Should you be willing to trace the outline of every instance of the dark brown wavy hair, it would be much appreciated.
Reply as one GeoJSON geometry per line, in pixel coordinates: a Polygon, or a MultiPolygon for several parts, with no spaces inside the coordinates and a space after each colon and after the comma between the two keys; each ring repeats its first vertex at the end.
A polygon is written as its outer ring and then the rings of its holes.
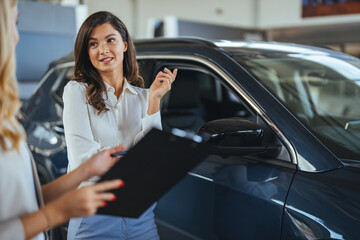
{"type": "Polygon", "coordinates": [[[132,40],[124,23],[112,13],[105,11],[99,11],[89,16],[84,22],[80,28],[76,38],[74,50],[75,63],[74,76],[73,80],[87,83],[86,94],[88,103],[97,110],[99,115],[103,112],[110,110],[106,106],[103,96],[104,91],[107,95],[105,85],[96,68],[91,63],[89,55],[89,39],[94,29],[98,26],[108,23],[112,25],[121,35],[123,42],[127,42],[128,46],[127,50],[124,54],[123,67],[123,72],[124,76],[130,84],[143,88],[144,88],[144,81],[138,72],[138,65],[136,59],[136,51],[132,40]]]}

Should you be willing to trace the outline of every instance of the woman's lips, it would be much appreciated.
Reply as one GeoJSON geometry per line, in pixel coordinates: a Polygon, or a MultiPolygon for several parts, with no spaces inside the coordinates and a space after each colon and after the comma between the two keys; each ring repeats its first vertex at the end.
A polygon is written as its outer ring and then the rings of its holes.
{"type": "Polygon", "coordinates": [[[103,63],[108,63],[114,58],[111,57],[107,57],[109,58],[104,58],[99,61],[103,63]]]}

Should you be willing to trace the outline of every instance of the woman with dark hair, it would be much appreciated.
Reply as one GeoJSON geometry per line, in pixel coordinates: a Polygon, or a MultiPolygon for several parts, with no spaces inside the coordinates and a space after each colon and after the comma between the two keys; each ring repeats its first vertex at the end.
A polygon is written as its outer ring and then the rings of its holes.
{"type": "MultiPolygon", "coordinates": [[[[72,171],[85,159],[102,149],[124,143],[127,147],[131,147],[138,141],[153,127],[161,128],[160,107],[160,100],[165,93],[169,91],[177,73],[176,69],[172,72],[166,68],[158,73],[150,89],[144,89],[144,82],[138,71],[135,49],[131,38],[124,23],[110,12],[101,11],[93,14],[87,18],[80,28],[76,39],[74,52],[75,58],[74,79],[66,85],[63,96],[64,104],[63,119],[69,159],[68,171],[72,171]]],[[[68,230],[68,239],[159,239],[153,215],[154,204],[143,215],[136,219],[97,215],[91,217],[71,219],[68,230]]],[[[92,184],[96,178],[81,184],[83,185],[92,184]]]]}

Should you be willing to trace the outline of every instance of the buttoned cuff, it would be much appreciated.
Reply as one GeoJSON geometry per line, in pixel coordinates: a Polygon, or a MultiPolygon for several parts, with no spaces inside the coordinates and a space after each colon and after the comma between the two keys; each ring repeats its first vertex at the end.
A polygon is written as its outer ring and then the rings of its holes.
{"type": "Polygon", "coordinates": [[[156,129],[162,130],[161,122],[161,118],[160,111],[157,112],[151,115],[146,114],[146,116],[141,120],[142,128],[142,132],[146,133],[145,134],[153,128],[158,128],[156,129]]]}

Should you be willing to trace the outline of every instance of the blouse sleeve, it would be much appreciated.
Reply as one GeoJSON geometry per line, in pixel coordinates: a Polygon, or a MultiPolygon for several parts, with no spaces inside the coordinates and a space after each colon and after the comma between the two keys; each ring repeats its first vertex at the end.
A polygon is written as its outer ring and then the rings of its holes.
{"type": "Polygon", "coordinates": [[[85,93],[85,86],[75,81],[71,81],[64,87],[63,100],[64,104],[63,115],[63,119],[65,138],[67,146],[69,165],[69,171],[73,170],[95,153],[98,152],[101,147],[99,143],[95,140],[92,132],[89,115],[89,111],[85,93]]]}
{"type": "Polygon", "coordinates": [[[134,144],[135,144],[147,134],[145,133],[149,132],[152,128],[156,128],[162,130],[161,117],[160,111],[157,112],[151,115],[148,115],[147,112],[149,101],[149,91],[147,88],[145,98],[146,96],[146,102],[144,110],[144,116],[141,120],[141,131],[135,136],[133,145],[134,144]]]}
{"type": "Polygon", "coordinates": [[[7,221],[1,222],[0,223],[0,239],[25,239],[25,235],[22,223],[21,222],[20,218],[15,218],[7,221]]]}

